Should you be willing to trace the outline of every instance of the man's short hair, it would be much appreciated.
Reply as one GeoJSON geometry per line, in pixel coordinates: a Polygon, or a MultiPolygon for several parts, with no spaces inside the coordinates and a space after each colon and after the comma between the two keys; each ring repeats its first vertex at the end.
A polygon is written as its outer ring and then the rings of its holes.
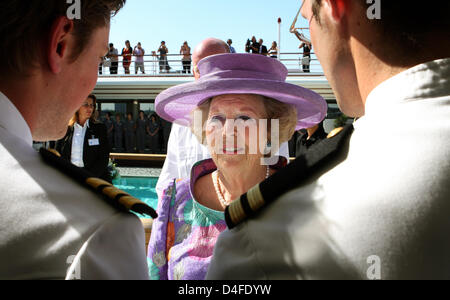
{"type": "MultiPolygon", "coordinates": [[[[46,50],[42,48],[42,42],[48,40],[48,34],[54,21],[58,18],[63,16],[67,16],[68,10],[73,4],[68,4],[66,0],[5,0],[0,2],[0,45],[3,45],[0,49],[0,70],[9,76],[27,75],[33,67],[38,66],[38,61],[42,57],[46,50]]],[[[76,46],[73,50],[71,59],[76,60],[90,41],[93,31],[109,24],[111,17],[117,13],[123,6],[127,0],[89,0],[87,1],[81,0],[80,5],[80,19],[74,19],[74,28],[73,33],[76,38],[76,46]]]]}
{"type": "MultiPolygon", "coordinates": [[[[418,50],[424,51],[433,48],[435,45],[425,45],[423,42],[425,37],[431,33],[448,33],[450,30],[450,17],[449,19],[450,4],[450,0],[435,0],[431,2],[417,5],[409,0],[391,0],[387,1],[382,1],[381,10],[381,19],[369,20],[378,27],[380,33],[386,38],[386,43],[392,42],[396,44],[397,48],[401,46],[401,50],[408,49],[411,51],[418,50]]],[[[312,5],[313,14],[320,25],[319,14],[322,0],[313,0],[312,5]]],[[[365,15],[371,4],[366,4],[366,0],[352,0],[362,6],[365,15]]]]}

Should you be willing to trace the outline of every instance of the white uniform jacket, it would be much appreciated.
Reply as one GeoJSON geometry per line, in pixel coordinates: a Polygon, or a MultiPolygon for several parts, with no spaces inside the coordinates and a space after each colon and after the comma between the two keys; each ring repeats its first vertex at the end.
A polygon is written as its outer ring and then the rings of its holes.
{"type": "Polygon", "coordinates": [[[385,81],[373,90],[367,99],[365,115],[354,124],[355,130],[343,152],[340,163],[329,167],[314,178],[300,182],[296,188],[283,194],[270,205],[261,210],[255,218],[248,220],[234,229],[225,232],[219,237],[207,278],[212,279],[450,279],[450,59],[441,59],[414,67],[385,81]]]}
{"type": "Polygon", "coordinates": [[[61,172],[46,165],[38,154],[32,147],[32,137],[28,125],[15,107],[4,94],[0,93],[0,212],[0,279],[80,279],[84,280],[95,279],[148,279],[148,272],[146,260],[144,231],[141,222],[136,216],[120,212],[110,206],[97,195],[73,181],[61,172]]]}

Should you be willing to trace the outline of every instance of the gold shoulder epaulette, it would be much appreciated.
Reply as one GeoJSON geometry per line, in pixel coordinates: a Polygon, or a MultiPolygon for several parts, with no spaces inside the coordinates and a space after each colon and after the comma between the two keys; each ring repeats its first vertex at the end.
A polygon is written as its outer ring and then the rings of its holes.
{"type": "Polygon", "coordinates": [[[158,216],[155,210],[143,202],[138,199],[133,197],[127,193],[115,187],[110,183],[101,179],[93,177],[89,172],[81,168],[76,167],[68,161],[60,157],[59,153],[55,149],[49,150],[42,148],[39,152],[46,163],[54,167],[75,180],[84,186],[101,195],[109,204],[122,211],[129,212],[133,212],[149,216],[156,220],[158,216]]]}
{"type": "Polygon", "coordinates": [[[226,222],[229,228],[231,229],[235,226],[241,223],[264,207],[266,203],[260,189],[260,185],[256,185],[247,193],[242,196],[237,200],[233,202],[230,206],[226,208],[225,215],[226,222]]]}
{"type": "Polygon", "coordinates": [[[340,128],[336,128],[333,130],[328,134],[327,139],[329,139],[333,138],[343,131],[344,129],[344,127],[338,127],[340,128]]]}
{"type": "Polygon", "coordinates": [[[353,132],[353,126],[349,125],[333,131],[329,138],[323,141],[316,147],[312,150],[301,156],[266,180],[254,187],[226,208],[225,213],[225,220],[230,230],[254,216],[283,195],[299,186],[303,183],[315,177],[332,164],[343,158],[339,155],[353,132]]]}

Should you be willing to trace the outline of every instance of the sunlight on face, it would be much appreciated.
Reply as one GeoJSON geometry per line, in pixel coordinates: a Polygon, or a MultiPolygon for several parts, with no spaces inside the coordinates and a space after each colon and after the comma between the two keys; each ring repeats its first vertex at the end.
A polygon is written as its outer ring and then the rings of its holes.
{"type": "Polygon", "coordinates": [[[81,120],[86,120],[91,118],[94,111],[94,104],[92,99],[91,98],[87,98],[85,102],[82,105],[78,112],[80,121],[81,120]]]}
{"type": "MultiPolygon", "coordinates": [[[[259,142],[260,138],[259,133],[259,121],[267,117],[262,96],[252,95],[223,95],[216,97],[212,100],[208,117],[206,124],[206,137],[208,146],[213,158],[219,165],[223,162],[242,162],[261,158],[263,156],[259,142]]],[[[266,128],[264,137],[268,134],[266,128]]]]}
{"type": "Polygon", "coordinates": [[[311,7],[311,4],[309,0],[303,0],[302,2],[301,0],[301,5],[300,10],[301,16],[310,23],[311,17],[312,19],[312,12],[309,8],[311,7]],[[308,2],[308,4],[305,3],[308,2]]]}
{"type": "MultiPolygon", "coordinates": [[[[55,102],[53,109],[53,114],[58,117],[54,117],[52,126],[60,131],[59,135],[63,136],[67,130],[67,124],[76,111],[78,111],[88,95],[93,91],[97,82],[98,74],[98,67],[102,56],[104,56],[107,50],[107,45],[109,37],[109,25],[97,29],[93,32],[90,41],[78,58],[74,61],[70,54],[68,55],[67,62],[59,76],[62,88],[62,92],[61,101],[55,102]]],[[[75,42],[74,37],[72,42],[75,42]]]]}

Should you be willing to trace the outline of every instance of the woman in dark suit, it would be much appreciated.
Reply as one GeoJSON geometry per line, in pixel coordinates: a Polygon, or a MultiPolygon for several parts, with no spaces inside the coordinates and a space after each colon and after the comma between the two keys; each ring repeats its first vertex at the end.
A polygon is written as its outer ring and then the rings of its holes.
{"type": "Polygon", "coordinates": [[[107,130],[105,125],[96,121],[94,117],[96,109],[96,96],[90,95],[81,107],[75,114],[70,122],[66,136],[57,142],[56,149],[62,157],[70,161],[75,165],[88,171],[94,176],[110,182],[112,181],[108,168],[109,158],[110,153],[107,136],[107,130]]]}

